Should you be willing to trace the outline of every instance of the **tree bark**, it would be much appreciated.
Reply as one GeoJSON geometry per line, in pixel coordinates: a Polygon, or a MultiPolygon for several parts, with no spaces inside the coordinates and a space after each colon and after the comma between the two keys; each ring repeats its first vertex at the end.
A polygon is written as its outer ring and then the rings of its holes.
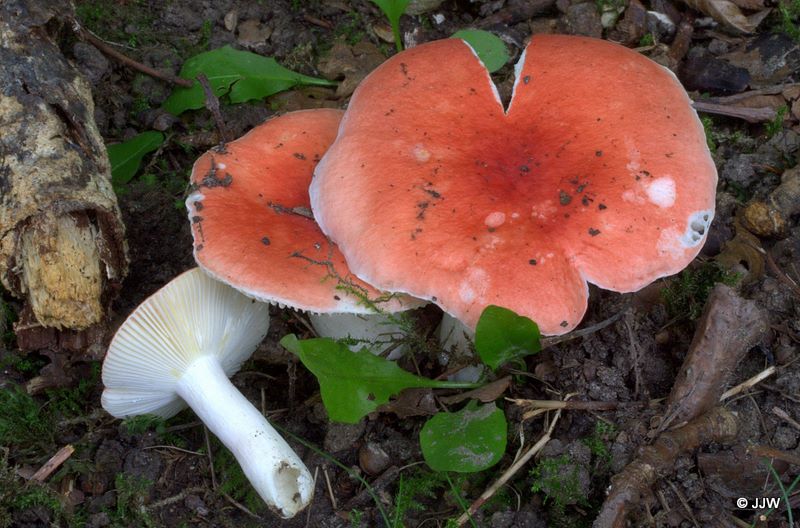
{"type": "Polygon", "coordinates": [[[9,292],[27,301],[17,327],[18,345],[25,347],[20,334],[47,327],[82,332],[105,319],[108,306],[127,271],[127,249],[117,201],[110,183],[110,168],[105,147],[94,120],[94,107],[90,87],[61,53],[52,34],[72,17],[73,7],[68,1],[2,0],[0,4],[0,191],[0,281],[9,292]]]}

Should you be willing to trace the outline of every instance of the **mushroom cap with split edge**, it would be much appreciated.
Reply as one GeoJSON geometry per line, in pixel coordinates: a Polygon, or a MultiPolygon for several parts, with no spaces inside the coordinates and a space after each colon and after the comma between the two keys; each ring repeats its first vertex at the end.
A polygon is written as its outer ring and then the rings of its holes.
{"type": "Polygon", "coordinates": [[[364,299],[375,300],[382,311],[393,312],[417,306],[418,302],[403,295],[391,296],[378,291],[351,274],[339,249],[320,230],[311,215],[308,190],[314,167],[335,138],[343,111],[331,109],[316,109],[291,112],[268,120],[241,138],[203,154],[194,165],[191,180],[194,189],[186,201],[193,233],[195,259],[206,272],[255,299],[316,313],[374,313],[374,309],[364,303],[364,299]]]}
{"type": "Polygon", "coordinates": [[[656,279],[682,270],[699,252],[712,219],[717,176],[701,124],[684,90],[670,71],[631,50],[609,42],[581,37],[536,34],[517,64],[514,91],[508,110],[504,109],[489,75],[469,45],[457,38],[433,42],[398,53],[370,74],[354,93],[336,140],[318,165],[310,190],[312,208],[320,228],[338,244],[354,273],[376,287],[431,300],[473,329],[484,307],[494,303],[536,320],[544,334],[562,334],[577,326],[586,310],[589,282],[619,292],[636,291],[656,279]]]}

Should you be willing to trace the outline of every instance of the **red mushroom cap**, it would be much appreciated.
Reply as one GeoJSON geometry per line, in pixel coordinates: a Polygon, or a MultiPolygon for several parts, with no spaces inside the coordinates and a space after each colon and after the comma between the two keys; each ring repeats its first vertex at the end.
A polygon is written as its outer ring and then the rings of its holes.
{"type": "Polygon", "coordinates": [[[317,168],[310,191],[312,206],[319,225],[342,249],[353,272],[375,286],[431,300],[473,328],[483,308],[489,304],[502,305],[534,319],[546,334],[562,334],[578,324],[587,307],[587,281],[617,292],[633,291],[685,267],[700,250],[713,215],[716,171],[706,144],[703,128],[678,80],[667,69],[622,46],[590,38],[545,35],[534,36],[518,64],[514,96],[505,112],[489,75],[468,44],[456,38],[428,43],[396,55],[373,72],[354,93],[335,142],[317,168]]]}
{"type": "MultiPolygon", "coordinates": [[[[256,299],[320,313],[374,313],[373,309],[363,304],[360,294],[374,300],[387,297],[351,274],[340,251],[319,229],[310,213],[308,189],[315,166],[335,137],[342,114],[341,110],[319,109],[288,113],[268,121],[220,149],[213,149],[200,157],[194,165],[191,180],[194,190],[186,200],[193,233],[195,259],[207,273],[256,299]],[[344,282],[350,289],[337,288],[344,282]]],[[[391,311],[408,308],[407,296],[398,296],[378,305],[382,310],[391,311]]]]}

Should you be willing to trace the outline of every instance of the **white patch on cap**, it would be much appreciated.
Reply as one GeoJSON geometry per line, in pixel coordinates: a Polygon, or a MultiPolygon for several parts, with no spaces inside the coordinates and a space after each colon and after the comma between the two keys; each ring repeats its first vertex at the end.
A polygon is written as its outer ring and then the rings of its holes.
{"type": "Polygon", "coordinates": [[[693,213],[689,216],[688,223],[686,230],[682,232],[676,228],[670,228],[662,231],[657,244],[659,252],[679,259],[684,253],[686,249],[696,247],[704,241],[708,232],[708,228],[713,218],[713,210],[704,210],[693,213]]]}
{"type": "Polygon", "coordinates": [[[685,247],[692,247],[696,246],[705,240],[709,227],[713,218],[713,210],[697,211],[689,216],[687,230],[681,235],[681,241],[685,247]]]}
{"type": "Polygon", "coordinates": [[[475,300],[484,296],[488,288],[487,273],[481,268],[470,268],[465,279],[461,282],[459,290],[459,296],[462,302],[467,303],[473,303],[475,300]]]}
{"type": "Polygon", "coordinates": [[[495,211],[486,216],[484,222],[487,227],[491,228],[495,228],[500,227],[504,222],[505,224],[506,216],[504,212],[495,211]]]}
{"type": "Polygon", "coordinates": [[[554,204],[552,200],[546,200],[540,204],[536,205],[531,208],[531,218],[534,219],[545,220],[550,217],[557,213],[558,209],[554,204]]]}
{"type": "Polygon", "coordinates": [[[646,192],[650,201],[659,207],[664,208],[668,208],[673,206],[676,198],[676,192],[675,181],[670,177],[661,177],[652,181],[646,187],[646,192]]]}
{"type": "Polygon", "coordinates": [[[415,159],[419,162],[423,163],[428,161],[431,157],[431,153],[420,144],[418,144],[413,147],[412,152],[415,159]]]}
{"type": "Polygon", "coordinates": [[[632,190],[625,190],[622,195],[622,199],[627,202],[641,205],[645,202],[644,198],[639,195],[636,191],[632,190]]]}
{"type": "Polygon", "coordinates": [[[637,175],[641,170],[641,153],[633,139],[626,137],[624,141],[628,154],[629,161],[626,166],[629,172],[633,175],[637,175]]]}
{"type": "Polygon", "coordinates": [[[514,212],[511,214],[511,218],[514,219],[516,219],[520,217],[520,214],[518,212],[514,212]]]}
{"type": "Polygon", "coordinates": [[[226,167],[227,167],[225,163],[219,162],[221,163],[217,163],[215,167],[217,169],[226,169],[226,167]]]}

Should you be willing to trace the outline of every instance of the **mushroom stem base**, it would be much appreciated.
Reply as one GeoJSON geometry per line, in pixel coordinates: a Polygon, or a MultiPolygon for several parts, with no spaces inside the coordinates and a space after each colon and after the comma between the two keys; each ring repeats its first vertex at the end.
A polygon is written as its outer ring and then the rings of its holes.
{"type": "Polygon", "coordinates": [[[248,479],[265,502],[285,518],[293,517],[310,502],[313,491],[313,480],[307,468],[288,444],[267,421],[264,417],[231,383],[216,356],[207,355],[194,360],[178,381],[177,392],[208,427],[234,455],[248,479]]]}

